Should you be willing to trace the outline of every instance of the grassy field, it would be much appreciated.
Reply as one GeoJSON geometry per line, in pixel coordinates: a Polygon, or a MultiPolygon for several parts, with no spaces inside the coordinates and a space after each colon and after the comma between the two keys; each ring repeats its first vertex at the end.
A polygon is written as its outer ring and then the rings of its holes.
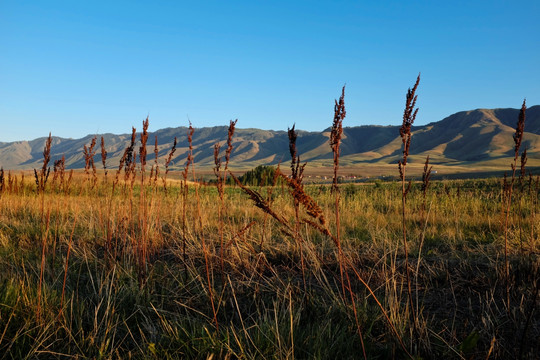
{"type": "MultiPolygon", "coordinates": [[[[177,144],[176,137],[165,164],[158,164],[159,148],[154,148],[155,161],[147,160],[148,119],[144,120],[138,150],[136,129],[116,169],[106,168],[107,151],[101,138],[102,173],[96,168],[97,137],[84,147],[85,171],[66,170],[64,156],[50,168],[52,137],[45,142],[43,166],[32,173],[0,172],[0,357],[14,358],[294,359],[385,359],[404,358],[479,359],[538,358],[540,353],[540,263],[539,178],[526,170],[527,153],[520,153],[526,109],[524,101],[514,135],[515,153],[508,176],[473,180],[433,180],[428,156],[423,167],[417,160],[408,165],[418,79],[408,92],[401,134],[403,149],[399,166],[393,165],[396,181],[339,184],[354,167],[339,168],[345,88],[335,106],[335,116],[329,135],[334,161],[323,171],[302,164],[297,153],[294,125],[288,132],[291,161],[289,170],[264,168],[253,169],[251,186],[229,168],[236,121],[230,123],[225,150],[215,143],[213,172],[195,170],[192,145],[193,127],[188,128],[188,154],[183,172],[168,171],[177,144]]],[[[379,177],[378,171],[367,167],[353,170],[379,177]]],[[[483,172],[461,164],[458,172],[483,172]]],[[[441,167],[441,175],[451,170],[441,167]]],[[[528,165],[539,165],[533,158],[528,165]]]]}
{"type": "Polygon", "coordinates": [[[402,236],[402,183],[390,182],[362,185],[342,184],[338,193],[340,242],[336,244],[336,193],[327,185],[304,186],[305,195],[312,201],[295,202],[294,189],[283,179],[274,186],[249,188],[260,195],[259,208],[239,186],[218,187],[179,183],[177,177],[164,189],[163,183],[134,173],[115,181],[113,170],[106,177],[78,172],[69,180],[51,175],[43,190],[38,192],[30,176],[13,175],[5,178],[0,198],[0,352],[3,358],[329,358],[390,358],[536,358],[540,353],[539,264],[538,178],[516,182],[506,227],[501,179],[431,182],[425,196],[419,184],[413,184],[407,197],[405,222],[408,242],[408,263],[405,259],[402,236]],[[509,277],[505,272],[505,232],[508,240],[509,277]],[[405,280],[410,270],[411,294],[405,280]],[[313,203],[321,210],[314,217],[313,203]]]}

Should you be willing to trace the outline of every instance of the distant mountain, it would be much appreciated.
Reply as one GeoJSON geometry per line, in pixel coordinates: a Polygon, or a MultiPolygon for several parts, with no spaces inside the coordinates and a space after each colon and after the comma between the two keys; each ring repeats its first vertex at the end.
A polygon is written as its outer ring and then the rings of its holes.
{"type": "MultiPolygon", "coordinates": [[[[513,154],[513,136],[519,113],[519,109],[478,109],[454,114],[440,121],[421,126],[413,126],[413,137],[411,147],[411,162],[423,161],[428,154],[432,162],[437,164],[497,164],[497,160],[503,160],[507,166],[513,154]]],[[[359,126],[344,128],[341,150],[341,164],[346,166],[362,163],[388,164],[397,162],[401,155],[401,139],[399,135],[399,126],[359,126]]],[[[230,163],[237,168],[249,168],[261,164],[273,164],[289,162],[287,131],[274,131],[255,129],[237,129],[234,136],[234,148],[230,163]]],[[[26,169],[39,168],[43,160],[43,148],[46,138],[39,138],[34,140],[5,143],[0,143],[0,166],[6,169],[26,169]]],[[[157,135],[159,163],[163,165],[172,145],[175,136],[179,140],[171,167],[178,169],[183,167],[187,154],[187,127],[161,129],[149,134],[148,158],[153,162],[154,140],[157,135]]],[[[328,143],[329,133],[329,129],[322,132],[299,131],[297,146],[302,161],[307,161],[314,166],[332,166],[332,154],[328,143]]],[[[213,146],[217,141],[224,145],[227,138],[227,126],[196,128],[193,138],[195,163],[200,167],[213,166],[213,146]]],[[[84,168],[83,147],[91,142],[93,134],[80,139],[69,139],[53,137],[51,163],[65,154],[67,168],[84,168]]],[[[528,107],[523,144],[531,161],[540,160],[540,105],[528,107]]],[[[130,134],[115,135],[104,134],[97,137],[103,136],[108,154],[107,163],[109,168],[117,167],[122,154],[130,139],[130,134]]],[[[96,165],[101,163],[99,148],[95,158],[96,165]]]]}

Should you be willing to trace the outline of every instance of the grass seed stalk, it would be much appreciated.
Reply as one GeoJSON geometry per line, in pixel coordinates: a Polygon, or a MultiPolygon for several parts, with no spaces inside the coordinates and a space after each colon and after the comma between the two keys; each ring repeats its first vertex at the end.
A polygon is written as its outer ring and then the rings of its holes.
{"type": "Polygon", "coordinates": [[[399,174],[402,186],[402,228],[403,244],[405,259],[407,290],[411,316],[413,323],[413,330],[416,330],[416,324],[417,320],[413,301],[408,254],[408,248],[406,222],[406,198],[411,186],[411,182],[409,182],[407,187],[405,186],[406,180],[406,167],[409,154],[412,134],[411,133],[411,128],[418,112],[418,108],[415,108],[417,99],[416,91],[420,80],[420,75],[418,75],[416,82],[412,89],[408,89],[406,97],[406,103],[404,112],[402,125],[399,131],[403,145],[403,157],[398,163],[399,174]]]}
{"type": "MultiPolygon", "coordinates": [[[[506,181],[506,173],[505,176],[504,196],[505,206],[504,211],[505,211],[504,234],[504,251],[505,255],[504,259],[505,265],[506,302],[507,310],[510,311],[510,272],[508,256],[508,236],[509,218],[512,202],[513,185],[514,185],[516,178],[517,162],[519,157],[519,153],[523,138],[526,114],[526,102],[524,99],[519,114],[515,132],[513,136],[514,144],[514,158],[511,164],[512,174],[510,181],[506,181]]],[[[523,161],[522,165],[524,168],[525,161],[523,161]]]]}

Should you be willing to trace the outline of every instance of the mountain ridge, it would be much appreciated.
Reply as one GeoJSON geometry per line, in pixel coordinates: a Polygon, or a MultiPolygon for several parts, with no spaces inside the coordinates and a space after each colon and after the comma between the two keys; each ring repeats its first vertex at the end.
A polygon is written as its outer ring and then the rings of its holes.
{"type": "MultiPolygon", "coordinates": [[[[496,167],[497,161],[513,157],[514,145],[512,138],[520,109],[498,108],[460,111],[441,120],[412,128],[411,162],[423,161],[428,154],[433,163],[446,164],[492,164],[496,167]]],[[[361,125],[343,128],[340,162],[345,166],[353,166],[357,164],[393,164],[401,157],[401,139],[399,135],[399,125],[361,125]]],[[[231,162],[241,167],[248,168],[263,164],[275,164],[289,161],[287,130],[265,130],[253,128],[237,128],[234,135],[231,162]]],[[[77,139],[53,137],[51,156],[51,163],[65,155],[67,168],[84,168],[84,162],[82,150],[96,136],[103,137],[108,155],[107,160],[108,168],[116,167],[132,135],[105,133],[96,135],[90,135],[77,139]]],[[[0,166],[7,170],[23,170],[41,167],[43,159],[42,152],[46,136],[32,140],[9,142],[0,142],[0,166]]],[[[183,166],[188,152],[187,135],[187,126],[169,127],[149,132],[148,149],[148,161],[154,162],[154,138],[158,137],[159,163],[161,167],[171,148],[175,136],[179,140],[171,167],[178,170],[183,166]]],[[[315,166],[325,166],[331,163],[332,155],[328,140],[330,127],[320,132],[298,130],[297,148],[302,161],[306,161],[315,166]]],[[[211,167],[213,163],[213,145],[217,142],[225,144],[227,137],[227,126],[194,128],[193,145],[195,161],[199,167],[211,167]]],[[[531,163],[540,162],[540,105],[528,107],[522,149],[526,148],[531,163]]],[[[101,162],[99,148],[94,159],[96,164],[101,162]]],[[[136,145],[137,152],[141,142],[136,145]]]]}

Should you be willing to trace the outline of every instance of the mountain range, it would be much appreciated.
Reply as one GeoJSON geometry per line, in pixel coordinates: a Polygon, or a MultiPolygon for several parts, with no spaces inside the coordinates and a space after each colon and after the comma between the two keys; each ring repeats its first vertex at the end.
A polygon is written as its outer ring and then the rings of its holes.
{"type": "MultiPolygon", "coordinates": [[[[421,164],[429,154],[431,163],[446,166],[490,167],[494,169],[507,167],[514,155],[513,136],[518,117],[519,109],[481,109],[459,112],[433,123],[412,127],[412,135],[410,163],[421,164]]],[[[340,164],[351,167],[361,164],[396,164],[402,153],[402,145],[398,126],[383,126],[367,125],[343,128],[340,164]]],[[[247,169],[263,164],[286,163],[290,160],[287,131],[280,131],[237,128],[234,135],[231,163],[238,169],[247,169]]],[[[0,142],[0,166],[5,169],[20,170],[38,168],[42,166],[45,137],[28,141],[0,142]]],[[[157,135],[159,164],[163,166],[175,138],[179,140],[171,165],[172,169],[183,169],[188,149],[186,127],[160,129],[149,134],[148,160],[153,163],[154,140],[157,135]]],[[[329,128],[321,132],[298,131],[297,149],[302,161],[316,167],[332,166],[332,153],[328,142],[330,132],[329,128]]],[[[195,128],[193,144],[195,162],[200,169],[213,166],[213,149],[216,142],[221,143],[223,150],[227,137],[227,126],[195,128]]],[[[67,168],[84,168],[83,147],[89,145],[94,135],[89,135],[80,139],[69,139],[52,136],[51,163],[65,155],[67,168]]],[[[525,130],[522,147],[526,147],[530,166],[540,166],[540,105],[528,107],[526,114],[525,130]]],[[[99,140],[103,135],[107,154],[107,168],[116,168],[125,148],[129,143],[132,134],[99,134],[95,161],[96,165],[101,163],[99,140]]]]}

